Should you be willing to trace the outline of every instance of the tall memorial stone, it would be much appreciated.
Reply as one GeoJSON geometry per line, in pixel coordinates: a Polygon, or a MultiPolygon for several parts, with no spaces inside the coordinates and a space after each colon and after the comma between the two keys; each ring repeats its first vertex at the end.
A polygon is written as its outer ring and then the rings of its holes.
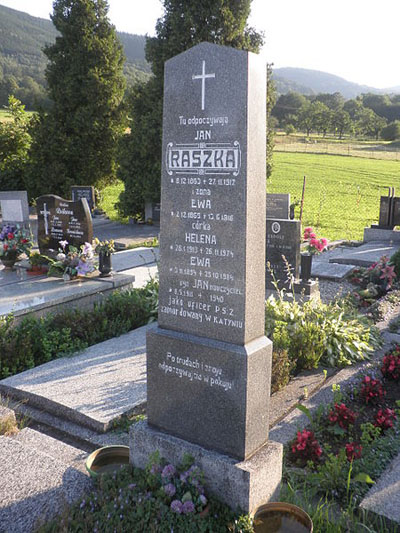
{"type": "Polygon", "coordinates": [[[8,224],[29,227],[29,209],[27,191],[2,191],[0,194],[0,210],[2,218],[2,225],[8,224]]]}
{"type": "Polygon", "coordinates": [[[203,469],[212,491],[229,504],[250,510],[271,497],[281,482],[282,445],[268,441],[268,421],[272,344],[264,335],[265,255],[265,79],[265,66],[259,57],[250,53],[207,43],[203,43],[165,62],[162,168],[160,278],[158,324],[147,335],[147,406],[148,422],[136,425],[131,436],[131,461],[142,468],[155,448],[170,461],[179,462],[185,452],[191,453],[203,469]]]}
{"type": "Polygon", "coordinates": [[[77,201],[69,201],[54,195],[45,195],[38,198],[36,202],[37,207],[38,225],[38,241],[40,252],[47,255],[52,250],[57,252],[60,246],[59,241],[66,240],[71,245],[78,248],[86,242],[92,243],[93,237],[93,227],[91,213],[86,199],[81,199],[77,201]]]}

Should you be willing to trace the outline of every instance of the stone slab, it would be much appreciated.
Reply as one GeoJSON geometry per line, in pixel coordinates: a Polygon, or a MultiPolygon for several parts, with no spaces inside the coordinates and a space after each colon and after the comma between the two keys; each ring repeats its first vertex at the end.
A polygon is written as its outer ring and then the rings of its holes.
{"type": "Polygon", "coordinates": [[[139,422],[130,430],[130,460],[136,467],[145,468],[150,454],[156,450],[168,461],[176,465],[180,463],[185,453],[190,454],[203,472],[208,490],[222,501],[234,508],[238,507],[247,512],[252,512],[260,505],[278,499],[282,472],[282,462],[283,448],[280,444],[270,441],[244,462],[238,462],[231,458],[203,448],[199,446],[155,430],[149,427],[146,422],[139,422]]]}
{"type": "Polygon", "coordinates": [[[400,525],[400,507],[399,503],[400,497],[400,455],[398,455],[390,464],[378,481],[370,490],[359,506],[367,511],[371,511],[378,515],[383,516],[400,525]]]}
{"type": "Polygon", "coordinates": [[[75,468],[55,459],[42,451],[26,446],[14,439],[7,437],[0,437],[0,453],[1,459],[0,480],[0,533],[30,533],[39,520],[47,520],[60,511],[65,503],[72,503],[81,497],[92,485],[90,478],[75,468]]]}
{"type": "Polygon", "coordinates": [[[152,248],[142,247],[131,250],[126,250],[113,254],[112,259],[112,264],[113,270],[120,272],[140,266],[155,263],[159,260],[159,248],[152,248]]]}
{"type": "Polygon", "coordinates": [[[35,406],[81,424],[97,431],[107,431],[114,420],[142,405],[146,400],[146,350],[145,343],[148,326],[144,326],[124,335],[90,347],[78,355],[55,360],[0,381],[0,390],[3,394],[22,399],[27,399],[35,406]]]}
{"type": "Polygon", "coordinates": [[[29,274],[27,271],[28,264],[26,260],[24,261],[16,263],[13,270],[5,269],[3,265],[0,262],[0,287],[2,291],[6,286],[27,281],[29,282],[33,280],[44,279],[48,276],[46,274],[36,275],[29,274]]]}
{"type": "Polygon", "coordinates": [[[400,231],[396,230],[376,228],[364,228],[364,242],[377,241],[382,241],[400,243],[400,231]]]}
{"type": "Polygon", "coordinates": [[[312,268],[312,277],[316,278],[327,279],[335,281],[340,281],[346,278],[349,274],[354,268],[354,264],[345,264],[325,262],[321,262],[313,261],[312,268]]]}
{"type": "Polygon", "coordinates": [[[368,266],[377,261],[383,256],[387,256],[389,257],[395,253],[400,247],[400,243],[397,244],[388,242],[376,241],[371,241],[360,246],[348,248],[342,247],[335,248],[329,258],[329,262],[359,266],[368,266]]]}
{"type": "Polygon", "coordinates": [[[38,431],[29,427],[26,427],[12,438],[24,445],[40,452],[44,451],[56,460],[66,464],[73,465],[76,469],[86,473],[85,464],[88,453],[84,451],[38,431]]]}
{"type": "Polygon", "coordinates": [[[116,273],[112,277],[106,278],[95,278],[74,280],[66,283],[62,279],[43,277],[33,278],[22,282],[11,283],[6,286],[6,290],[2,290],[0,294],[0,315],[5,315],[11,313],[18,317],[28,312],[47,312],[62,304],[64,309],[69,302],[76,306],[79,298],[82,304],[86,304],[85,299],[89,299],[87,303],[91,303],[91,295],[97,300],[96,296],[112,291],[118,288],[127,287],[131,286],[134,279],[131,275],[125,275],[116,273]]]}

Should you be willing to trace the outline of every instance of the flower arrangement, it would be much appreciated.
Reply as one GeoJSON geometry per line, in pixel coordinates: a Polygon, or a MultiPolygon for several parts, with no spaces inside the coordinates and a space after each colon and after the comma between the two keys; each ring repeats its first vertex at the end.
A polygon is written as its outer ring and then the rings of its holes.
{"type": "Polygon", "coordinates": [[[102,253],[105,255],[110,255],[115,252],[115,244],[114,240],[110,240],[100,241],[96,236],[95,241],[95,253],[98,254],[102,253]]]}
{"type": "Polygon", "coordinates": [[[177,467],[161,460],[159,454],[156,453],[152,455],[151,460],[146,468],[149,483],[152,488],[155,495],[161,498],[173,513],[180,514],[197,514],[203,513],[207,504],[207,499],[204,493],[204,477],[202,472],[198,467],[193,464],[193,459],[188,456],[185,457],[181,465],[177,467]]]}
{"type": "Polygon", "coordinates": [[[392,350],[385,354],[381,368],[382,375],[386,378],[396,381],[400,381],[400,346],[398,343],[392,350]]]}
{"type": "Polygon", "coordinates": [[[91,243],[86,243],[79,248],[67,244],[69,242],[65,240],[60,242],[59,252],[56,257],[56,260],[51,263],[48,274],[50,276],[64,277],[65,282],[78,276],[85,276],[94,271],[95,269],[93,249],[91,243]]]}
{"type": "Polygon", "coordinates": [[[307,252],[313,255],[321,253],[327,246],[328,242],[326,238],[318,238],[311,227],[307,227],[304,231],[303,239],[307,242],[307,252]]]}
{"type": "Polygon", "coordinates": [[[12,259],[16,259],[21,254],[25,252],[28,256],[33,245],[32,236],[31,232],[28,230],[18,226],[4,225],[0,233],[0,257],[12,259]]]}
{"type": "Polygon", "coordinates": [[[343,429],[348,429],[350,425],[354,424],[356,417],[355,413],[350,409],[343,403],[339,404],[335,402],[333,410],[331,410],[328,416],[329,422],[332,424],[337,424],[343,429]]]}
{"type": "Polygon", "coordinates": [[[365,375],[361,383],[360,396],[367,405],[370,402],[374,403],[382,399],[387,394],[383,387],[382,382],[378,379],[373,379],[370,375],[365,375]]]}

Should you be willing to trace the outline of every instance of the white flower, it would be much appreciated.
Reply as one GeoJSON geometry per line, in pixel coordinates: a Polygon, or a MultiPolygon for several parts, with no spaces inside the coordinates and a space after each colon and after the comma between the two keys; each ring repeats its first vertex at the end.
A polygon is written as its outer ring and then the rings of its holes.
{"type": "Polygon", "coordinates": [[[58,253],[56,257],[56,260],[59,261],[64,261],[66,257],[67,256],[63,253],[58,253]]]}

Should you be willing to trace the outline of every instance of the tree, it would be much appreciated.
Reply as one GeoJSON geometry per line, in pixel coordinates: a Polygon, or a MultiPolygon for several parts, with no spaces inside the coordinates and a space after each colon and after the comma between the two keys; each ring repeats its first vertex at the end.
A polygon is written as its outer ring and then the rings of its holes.
{"type": "Polygon", "coordinates": [[[54,105],[48,114],[41,113],[35,129],[35,137],[32,150],[34,164],[33,187],[35,195],[47,192],[66,194],[73,183],[101,186],[116,177],[116,148],[118,137],[123,131],[123,119],[121,103],[125,87],[125,83],[122,71],[124,58],[121,45],[118,41],[115,30],[107,18],[108,5],[106,0],[54,0],[52,20],[59,34],[54,45],[46,47],[44,51],[49,60],[46,72],[49,95],[54,105]]]}
{"type": "Polygon", "coordinates": [[[163,0],[164,8],[163,17],[159,19],[156,25],[156,37],[148,38],[146,44],[146,59],[150,62],[154,76],[145,84],[134,88],[129,95],[129,109],[131,133],[124,136],[121,145],[119,178],[125,182],[125,191],[120,195],[119,209],[123,214],[132,216],[143,214],[145,201],[159,201],[160,195],[162,116],[163,88],[163,77],[165,61],[195,45],[205,41],[251,51],[257,52],[263,43],[262,36],[247,26],[247,20],[250,13],[251,0],[210,0],[198,1],[163,0]]]}
{"type": "Polygon", "coordinates": [[[363,135],[370,136],[374,136],[377,140],[380,133],[387,123],[385,119],[377,115],[372,109],[362,107],[359,111],[356,116],[356,127],[357,131],[363,135]]]}
{"type": "Polygon", "coordinates": [[[342,109],[344,104],[344,99],[340,92],[336,92],[332,94],[330,93],[320,93],[315,97],[315,101],[318,101],[326,105],[330,109],[336,112],[342,109]]]}
{"type": "Polygon", "coordinates": [[[387,127],[383,128],[381,132],[381,136],[384,140],[391,141],[398,139],[400,139],[400,121],[395,121],[385,126],[387,127]]]}
{"type": "Polygon", "coordinates": [[[342,139],[344,133],[352,131],[353,127],[353,123],[348,112],[341,110],[333,114],[332,121],[332,126],[334,130],[337,134],[340,139],[342,139]]]}
{"type": "Polygon", "coordinates": [[[279,121],[281,127],[284,127],[289,124],[294,124],[297,118],[297,116],[301,108],[307,104],[307,100],[304,95],[296,92],[289,92],[280,96],[274,108],[272,113],[279,121]]]}
{"type": "Polygon", "coordinates": [[[25,106],[17,99],[12,95],[10,95],[6,109],[11,114],[11,120],[8,122],[0,122],[0,190],[18,190],[25,189],[25,179],[27,171],[28,161],[28,154],[31,143],[31,137],[29,131],[30,117],[25,111],[25,106]]]}

